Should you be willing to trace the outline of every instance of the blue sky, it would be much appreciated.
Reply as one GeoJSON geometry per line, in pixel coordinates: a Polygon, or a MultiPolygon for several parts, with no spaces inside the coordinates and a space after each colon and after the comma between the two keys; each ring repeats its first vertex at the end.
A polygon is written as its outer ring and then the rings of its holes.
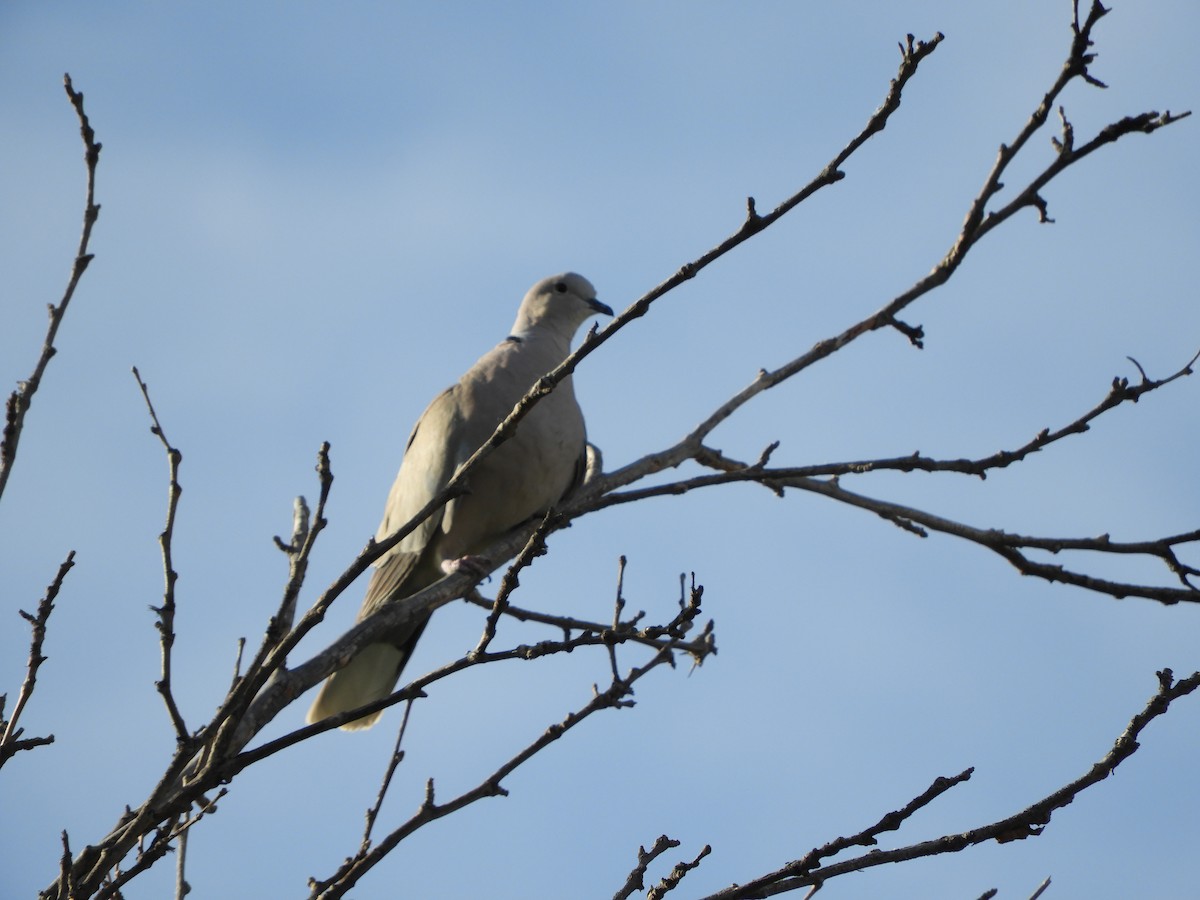
{"type": "MultiPolygon", "coordinates": [[[[77,240],[83,181],[76,124],[59,82],[70,71],[103,143],[94,254],[32,412],[0,514],[0,689],[16,696],[28,642],[17,608],[31,609],[70,548],[78,555],[51,626],[27,732],[56,734],[54,746],[13,759],[0,779],[4,893],[27,897],[54,877],[62,828],[80,848],[146,794],[174,745],[156,693],[158,649],[149,606],[162,596],[157,544],[166,502],[166,467],[129,368],[140,367],[171,441],[183,451],[176,690],[189,723],[199,724],[225,692],[239,636],[256,642],[287,574],[270,536],[288,531],[292,497],[315,492],[314,452],[330,440],[336,483],[306,599],[335,577],[374,531],[410,426],[427,402],[506,332],[523,291],[544,274],[576,269],[618,310],[739,227],[747,194],[766,210],[809,180],[863,124],[885,94],[904,34],[946,33],[889,124],[845,168],[847,177],[668,297],[581,366],[575,381],[593,438],[612,467],[669,444],[753,378],[870,313],[925,273],[944,255],[1001,142],[1014,136],[1057,73],[1069,44],[1066,4],[925,2],[853,4],[194,4],[7,4],[0,15],[1,374],[9,385],[29,374],[77,240]]],[[[684,842],[658,873],[710,843],[714,852],[684,883],[689,897],[767,872],[904,804],[938,777],[976,766],[975,775],[882,844],[910,844],[1006,816],[1088,769],[1155,689],[1155,669],[1197,670],[1197,610],[1107,599],[1023,579],[1001,561],[943,536],[921,541],[866,513],[744,486],[607,511],[554,536],[551,554],[522,578],[522,605],[606,620],[622,553],[629,604],[668,619],[682,572],[696,571],[721,653],[697,672],[660,672],[638,687],[636,708],[596,717],[509,779],[510,793],[424,830],[358,886],[355,897],[611,896],[633,864],[636,848],[664,832],[684,842]]],[[[911,310],[928,335],[922,352],[895,334],[874,334],[747,407],[714,434],[713,444],[743,459],[779,439],[779,465],[899,455],[982,456],[1072,420],[1103,397],[1113,376],[1175,372],[1200,346],[1193,259],[1199,238],[1196,119],[1147,137],[1134,135],[1068,172],[1046,191],[1054,226],[1023,213],[977,246],[953,281],[911,310]]],[[[1184,896],[1193,888],[1200,788],[1194,773],[1200,710],[1194,697],[1145,732],[1142,749],[1110,780],[1057,813],[1041,838],[863,874],[825,888],[840,897],[1025,897],[1049,874],[1058,897],[1184,896]]],[[[986,482],[925,474],[862,479],[853,488],[983,525],[1036,534],[1140,539],[1197,528],[1196,379],[1186,379],[986,482]]],[[[193,897],[300,896],[353,850],[390,750],[398,715],[366,734],[327,735],[245,776],[188,848],[193,897]]],[[[379,824],[393,827],[415,809],[430,775],[445,795],[470,786],[587,698],[608,659],[582,655],[499,667],[440,686],[409,724],[409,750],[379,824]]],[[[1063,99],[1080,138],[1127,113],[1200,106],[1196,5],[1119,3],[1098,28],[1100,91],[1075,84],[1063,99]]],[[[438,614],[411,667],[424,672],[474,645],[482,619],[460,603],[438,614]]],[[[301,650],[316,652],[353,620],[358,595],[346,597],[301,650]]],[[[1015,185],[1051,159],[1047,131],[1006,180],[1015,185]]],[[[1082,559],[1096,571],[1162,581],[1155,568],[1082,559]]],[[[129,898],[165,896],[167,868],[129,889],[129,898]]],[[[269,734],[300,725],[305,698],[269,734]]],[[[549,636],[510,628],[514,643],[549,636]]]]}

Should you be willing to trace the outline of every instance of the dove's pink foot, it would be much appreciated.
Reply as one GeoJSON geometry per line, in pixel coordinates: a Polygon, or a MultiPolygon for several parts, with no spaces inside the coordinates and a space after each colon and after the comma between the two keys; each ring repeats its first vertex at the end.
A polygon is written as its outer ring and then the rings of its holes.
{"type": "Polygon", "coordinates": [[[491,566],[489,561],[483,557],[479,556],[466,555],[457,559],[445,560],[441,563],[441,569],[447,574],[465,573],[481,579],[489,574],[491,566]]]}

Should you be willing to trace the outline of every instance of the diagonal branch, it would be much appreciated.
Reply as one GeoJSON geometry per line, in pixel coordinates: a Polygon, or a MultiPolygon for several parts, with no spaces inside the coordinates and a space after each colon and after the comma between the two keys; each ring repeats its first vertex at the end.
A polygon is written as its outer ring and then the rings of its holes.
{"type": "MultiPolygon", "coordinates": [[[[1134,716],[1108,753],[1090,767],[1084,774],[1017,813],[987,825],[892,850],[875,850],[851,859],[822,866],[808,865],[811,854],[778,870],[743,884],[735,885],[707,896],[704,900],[747,900],[772,896],[804,887],[821,885],[838,876],[886,864],[930,857],[991,841],[1002,843],[1039,836],[1050,821],[1053,813],[1071,804],[1080,793],[1104,780],[1139,749],[1140,733],[1156,718],[1166,713],[1173,702],[1194,692],[1200,685],[1200,671],[1176,683],[1170,668],[1157,673],[1159,688],[1143,709],[1134,716]]],[[[833,841],[828,846],[854,844],[854,838],[833,841]]],[[[971,770],[967,770],[959,779],[964,780],[971,770]]],[[[902,810],[888,815],[899,816],[902,810]]],[[[870,835],[870,828],[861,834],[870,835]]]]}
{"type": "Polygon", "coordinates": [[[624,678],[615,678],[605,691],[595,691],[591,701],[556,724],[550,726],[535,740],[495,770],[477,786],[444,803],[435,802],[433,780],[429,780],[424,801],[416,813],[366,853],[349,859],[326,881],[310,879],[311,899],[332,900],[342,896],[404,839],[426,825],[487,797],[506,796],[508,792],[502,783],[515,770],[595,713],[601,710],[626,708],[635,704],[630,698],[635,683],[658,666],[672,661],[671,651],[663,649],[643,666],[632,668],[624,678]]]}
{"type": "Polygon", "coordinates": [[[647,892],[647,900],[661,900],[668,893],[676,888],[685,876],[691,871],[698,867],[702,860],[711,853],[711,846],[706,844],[692,861],[681,861],[675,865],[669,873],[661,879],[659,883],[647,892]]]}
{"type": "Polygon", "coordinates": [[[644,877],[650,864],[659,856],[668,850],[680,846],[680,841],[670,838],[665,834],[659,836],[648,852],[643,845],[638,848],[637,859],[637,865],[631,871],[624,884],[614,895],[613,900],[627,900],[636,892],[644,889],[644,877]]]}
{"type": "Polygon", "coordinates": [[[554,517],[548,513],[542,520],[512,564],[507,567],[496,595],[490,606],[483,633],[476,647],[471,653],[480,654],[485,653],[495,636],[499,619],[508,609],[510,596],[519,586],[518,572],[530,565],[536,557],[543,555],[547,552],[545,538],[554,522],[554,517]]]}
{"type": "Polygon", "coordinates": [[[939,32],[929,41],[917,41],[910,35],[902,48],[901,65],[882,104],[872,115],[864,127],[813,180],[766,215],[758,215],[752,197],[748,203],[748,213],[740,228],[707,252],[680,267],[676,273],[646,293],[622,312],[602,331],[591,330],[577,349],[556,368],[542,377],[514,407],[489,438],[457,471],[445,488],[409,521],[382,541],[371,540],[347,570],[319,600],[297,626],[295,641],[321,621],[328,606],[344,588],[442,506],[463,493],[470,473],[482,460],[512,436],[517,426],[534,405],[574,372],[579,363],[634,320],[646,314],[654,301],[694,277],[704,268],[772,224],[822,188],[835,183],[845,177],[839,167],[873,135],[883,130],[889,118],[899,107],[904,87],[915,74],[920,63],[936,49],[943,37],[939,32]]]}
{"type": "Polygon", "coordinates": [[[261,645],[250,665],[242,682],[236,685],[219,715],[237,717],[270,677],[286,664],[287,651],[296,644],[291,635],[299,596],[316,539],[329,522],[324,515],[334,478],[329,455],[330,446],[327,441],[318,449],[316,470],[320,482],[316,510],[311,515],[303,496],[295,500],[293,535],[290,543],[285,544],[279,537],[275,538],[276,545],[288,555],[289,575],[279,607],[269,622],[261,645]]]}
{"type": "Polygon", "coordinates": [[[54,742],[54,736],[21,739],[24,730],[18,728],[18,721],[36,686],[38,669],[46,659],[42,652],[48,620],[53,610],[55,601],[67,574],[74,565],[75,551],[71,550],[61,565],[55,577],[47,588],[34,616],[21,609],[19,614],[30,623],[32,633],[25,677],[19,691],[17,700],[10,717],[5,722],[3,714],[6,696],[0,694],[0,767],[19,751],[54,742]]]}
{"type": "Polygon", "coordinates": [[[979,240],[1022,208],[1035,205],[1044,215],[1045,203],[1039,192],[1059,174],[1094,151],[1132,133],[1150,133],[1189,115],[1151,112],[1125,118],[1102,129],[1093,140],[1078,148],[1064,146],[1051,164],[1029,182],[1016,198],[998,211],[984,215],[988,203],[1004,186],[1000,179],[1029,138],[1043,126],[1056,98],[1074,77],[1090,79],[1086,69],[1091,60],[1091,29],[1106,11],[1096,3],[1092,13],[1075,34],[1070,52],[1059,77],[1011,144],[1003,145],[982,188],[970,204],[959,232],[943,259],[925,276],[874,313],[833,336],[818,342],[811,349],[775,370],[761,370],[750,384],[723,404],[673,447],[644,457],[610,474],[606,479],[598,479],[590,493],[623,486],[694,458],[711,432],[752,399],[827,358],[864,335],[888,327],[902,332],[915,347],[923,346],[924,330],[901,321],[898,315],[924,295],[946,283],[979,240]]]}
{"type": "Polygon", "coordinates": [[[56,352],[54,341],[78,283],[93,257],[88,251],[92,229],[100,213],[100,206],[94,202],[95,175],[102,144],[95,140],[95,135],[84,109],[82,92],[75,92],[69,74],[64,76],[64,88],[80,122],[81,136],[84,144],[87,181],[82,231],[71,273],[62,297],[57,305],[49,304],[49,321],[40,356],[29,379],[19,383],[7,400],[5,422],[0,440],[0,496],[2,496],[15,461],[26,415],[50,361],[56,352]]]}
{"type": "MultiPolygon", "coordinates": [[[[902,51],[901,65],[884,101],[865,126],[814,180],[764,217],[753,213],[740,229],[716,247],[681,268],[673,277],[657,286],[620,314],[602,333],[590,332],[579,348],[535,385],[474,455],[461,466],[446,487],[407,523],[382,541],[371,539],[349,567],[327,588],[263,664],[265,671],[275,671],[277,664],[309,631],[322,621],[329,605],[377,560],[438,509],[463,492],[470,472],[479,462],[510,437],[520,421],[538,401],[575,370],[578,363],[633,320],[645,314],[654,301],[778,219],[821,188],[843,178],[838,168],[872,135],[882,130],[891,114],[899,107],[902,90],[915,73],[920,62],[934,50],[942,38],[939,33],[929,43],[910,39],[902,51]]],[[[319,656],[321,663],[309,669],[308,663],[288,674],[313,681],[287,689],[272,684],[273,699],[269,704],[260,695],[253,704],[260,713],[273,717],[274,704],[289,694],[288,701],[323,678],[359,648],[399,621],[434,609],[464,595],[474,582],[467,576],[455,574],[399,604],[391,604],[357,626],[319,656]]],[[[234,733],[232,720],[225,728],[229,743],[221,743],[225,749],[244,747],[250,736],[268,720],[253,715],[239,722],[234,733]]],[[[492,559],[510,559],[527,541],[531,532],[520,531],[487,551],[492,559]]],[[[555,521],[552,531],[565,526],[565,519],[555,521]]],[[[242,697],[254,695],[248,684],[242,697]]]]}
{"type": "MultiPolygon", "coordinates": [[[[280,671],[277,678],[262,690],[242,719],[230,723],[218,717],[179,747],[159,781],[141,807],[125,813],[111,832],[96,844],[84,848],[71,866],[73,880],[93,891],[148,834],[170,835],[170,825],[194,804],[206,805],[205,793],[234,779],[242,770],[303,741],[373,711],[421,696],[423,687],[473,666],[514,659],[527,660],[589,646],[607,646],[614,641],[637,640],[655,634],[660,637],[651,647],[670,658],[677,649],[700,661],[715,649],[710,621],[694,639],[684,637],[700,610],[701,589],[695,587],[690,600],[667,625],[617,632],[600,623],[591,623],[588,631],[569,639],[464,657],[414,681],[388,698],[296,730],[250,750],[241,751],[252,738],[301,692],[321,678],[312,674],[337,666],[337,647],[346,645],[353,631],[320,655],[293,670],[280,671]],[[226,733],[219,729],[231,725],[229,743],[217,753],[212,743],[226,733]]],[[[146,867],[170,848],[156,840],[149,849],[139,851],[139,865],[146,867]]],[[[409,600],[421,602],[422,596],[439,588],[448,603],[455,595],[453,587],[445,588],[446,579],[409,600]]],[[[406,601],[393,605],[410,614],[419,607],[406,601]]],[[[49,897],[58,897],[61,881],[44,893],[49,897]]]]}

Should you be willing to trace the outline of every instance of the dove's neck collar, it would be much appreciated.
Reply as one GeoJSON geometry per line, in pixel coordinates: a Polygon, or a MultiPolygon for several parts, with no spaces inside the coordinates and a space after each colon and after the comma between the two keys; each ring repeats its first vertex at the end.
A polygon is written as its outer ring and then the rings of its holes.
{"type": "Polygon", "coordinates": [[[546,349],[553,347],[555,352],[559,352],[564,355],[569,351],[570,337],[563,338],[555,331],[542,325],[522,328],[518,327],[521,323],[514,323],[514,327],[505,339],[505,343],[523,347],[546,349]]]}

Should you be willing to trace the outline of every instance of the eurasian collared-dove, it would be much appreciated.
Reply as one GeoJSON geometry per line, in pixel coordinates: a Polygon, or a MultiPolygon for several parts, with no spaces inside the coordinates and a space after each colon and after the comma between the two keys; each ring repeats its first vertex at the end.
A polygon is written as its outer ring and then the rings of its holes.
{"type": "MultiPolygon", "coordinates": [[[[404,598],[440,579],[459,560],[481,552],[494,540],[558,502],[577,484],[583,473],[586,443],[584,423],[569,376],[530,410],[511,436],[468,474],[467,491],[428,518],[376,563],[358,618],[360,622],[388,601],[404,598]]],[[[520,305],[512,333],[429,405],[412,431],[376,537],[382,540],[405,524],[446,485],[460,466],[480,447],[540,377],[554,369],[569,353],[571,340],[581,324],[594,313],[613,314],[610,308],[597,300],[592,283],[578,274],[567,273],[544,279],[531,288],[520,305]]],[[[310,723],[390,695],[430,616],[426,616],[366,648],[325,682],[306,719],[310,723]]],[[[372,726],[381,715],[377,712],[342,725],[348,731],[372,726]]]]}

